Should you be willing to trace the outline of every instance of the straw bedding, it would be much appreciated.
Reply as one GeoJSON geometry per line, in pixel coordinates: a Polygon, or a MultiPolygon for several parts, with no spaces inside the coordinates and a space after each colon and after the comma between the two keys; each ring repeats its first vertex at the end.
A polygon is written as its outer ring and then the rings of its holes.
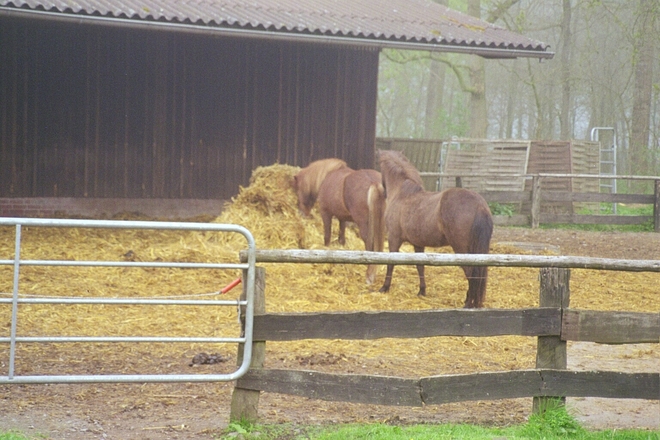
{"type": "MultiPolygon", "coordinates": [[[[395,267],[392,290],[387,294],[377,293],[385,273],[382,267],[374,287],[364,284],[366,266],[322,264],[266,264],[266,302],[268,312],[352,311],[437,309],[462,307],[468,285],[459,267],[427,267],[428,297],[417,298],[418,280],[414,266],[395,267]]],[[[283,362],[317,364],[341,371],[344,359],[383,362],[401,367],[401,376],[530,368],[534,366],[535,338],[501,337],[497,338],[424,338],[416,340],[340,341],[303,341],[267,344],[268,357],[283,362]]],[[[83,229],[24,228],[22,257],[28,259],[235,262],[246,243],[241,235],[206,232],[134,231],[83,229]]],[[[118,335],[169,336],[237,336],[236,311],[230,307],[170,306],[21,305],[18,326],[19,335],[54,335],[95,336],[118,335]]],[[[237,271],[136,268],[61,268],[25,266],[21,268],[20,293],[26,295],[44,296],[127,297],[154,298],[162,297],[237,298],[240,287],[223,296],[215,293],[240,275],[237,271]]],[[[255,169],[249,186],[242,189],[214,222],[242,224],[252,232],[259,248],[292,249],[323,249],[322,225],[317,211],[310,219],[300,217],[290,181],[299,168],[282,164],[255,169]]],[[[202,351],[235,354],[235,345],[171,344],[21,344],[17,359],[17,374],[65,372],[73,362],[98,362],[100,371],[105,360],[126,358],[125,369],[113,373],[140,372],[143,368],[153,371],[153,367],[141,364],[140,353],[149,353],[151,358],[179,352],[184,359],[202,351]],[[48,345],[55,346],[60,362],[31,362],[48,345]]],[[[604,310],[650,311],[660,309],[660,298],[651,290],[656,283],[655,274],[573,270],[571,274],[571,307],[604,310]]],[[[490,308],[517,308],[538,306],[538,270],[522,268],[490,268],[486,306],[490,308]]],[[[14,228],[1,228],[0,233],[0,259],[13,257],[14,228]]],[[[365,249],[355,230],[348,229],[346,247],[337,244],[334,224],[332,249],[365,249]]],[[[12,292],[12,268],[0,265],[0,292],[12,292]]],[[[0,335],[9,336],[11,307],[0,305],[0,335]]],[[[522,250],[493,243],[490,252],[522,254],[522,250]]],[[[448,249],[429,249],[434,252],[448,252],[448,249]]],[[[169,371],[167,366],[158,366],[159,371],[169,371]]],[[[0,351],[5,356],[8,350],[5,345],[0,351]]]]}

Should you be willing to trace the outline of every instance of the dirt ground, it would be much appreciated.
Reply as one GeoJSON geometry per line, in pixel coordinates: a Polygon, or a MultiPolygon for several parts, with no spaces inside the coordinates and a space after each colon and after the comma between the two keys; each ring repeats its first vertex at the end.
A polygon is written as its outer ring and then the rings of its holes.
{"type": "MultiPolygon", "coordinates": [[[[39,438],[66,439],[193,439],[218,438],[228,422],[232,383],[188,383],[184,384],[121,384],[23,385],[0,386],[0,430],[17,429],[39,438]]],[[[531,411],[531,399],[461,403],[415,408],[362,405],[320,401],[273,394],[262,394],[259,408],[261,420],[266,423],[332,424],[354,422],[425,423],[461,422],[488,425],[507,425],[523,422],[531,411]]],[[[525,242],[541,244],[561,254],[633,259],[660,259],[660,234],[646,233],[601,233],[561,230],[533,230],[526,228],[498,228],[493,237],[494,242],[525,242]]],[[[637,428],[660,429],[660,406],[658,401],[602,399],[568,399],[568,408],[586,426],[597,429],[616,428],[637,428]]],[[[609,346],[585,343],[570,343],[568,355],[570,370],[595,369],[630,372],[660,372],[660,347],[656,344],[609,346]]],[[[415,359],[404,359],[399,362],[338,353],[323,353],[310,356],[285,357],[267,356],[266,367],[276,368],[296,362],[293,368],[398,375],[402,366],[415,370],[415,359]]],[[[223,363],[190,366],[195,352],[186,351],[176,355],[150,358],[148,352],[127,352],[123,365],[83,362],[67,366],[72,372],[93,374],[117,368],[124,372],[141,363],[172,366],[186,374],[195,368],[211,371],[232,371],[235,358],[223,363]]],[[[57,365],[59,354],[54,348],[52,353],[46,352],[41,359],[34,359],[35,364],[57,365]]]]}

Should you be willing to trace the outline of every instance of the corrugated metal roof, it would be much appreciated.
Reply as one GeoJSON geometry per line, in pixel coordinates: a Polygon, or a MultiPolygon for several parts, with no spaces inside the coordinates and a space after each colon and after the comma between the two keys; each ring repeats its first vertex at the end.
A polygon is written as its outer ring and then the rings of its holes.
{"type": "Polygon", "coordinates": [[[552,57],[546,44],[453,10],[428,0],[268,0],[85,0],[0,0],[0,13],[39,13],[53,17],[98,20],[112,20],[117,23],[131,24],[170,25],[210,32],[219,31],[243,31],[243,35],[257,37],[260,33],[265,37],[287,36],[291,38],[320,37],[326,43],[346,43],[417,49],[460,51],[495,57],[519,56],[552,57]]]}

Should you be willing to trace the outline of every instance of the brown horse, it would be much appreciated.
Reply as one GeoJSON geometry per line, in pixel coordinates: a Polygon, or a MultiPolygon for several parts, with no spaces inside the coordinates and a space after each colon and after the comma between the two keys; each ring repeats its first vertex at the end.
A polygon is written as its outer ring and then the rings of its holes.
{"type": "Polygon", "coordinates": [[[298,197],[298,206],[301,213],[306,216],[309,216],[312,208],[316,202],[321,184],[329,172],[347,166],[346,162],[340,159],[333,158],[323,159],[313,162],[296,174],[293,179],[292,185],[298,197]]]}
{"type": "MultiPolygon", "coordinates": [[[[345,164],[328,172],[328,167],[336,165],[331,159],[325,159],[311,164],[300,172],[294,179],[294,184],[298,197],[300,210],[308,215],[316,197],[312,194],[317,194],[324,231],[324,243],[327,247],[330,243],[331,235],[332,218],[336,217],[339,221],[339,242],[344,246],[346,222],[352,221],[357,224],[360,236],[364,243],[366,251],[373,251],[382,252],[384,243],[384,225],[383,218],[385,207],[385,197],[381,174],[374,170],[353,170],[345,164]],[[325,176],[322,180],[318,177],[321,173],[325,176]],[[327,161],[322,164],[317,163],[327,161]]],[[[372,284],[376,274],[376,265],[368,265],[366,280],[368,284],[372,284]]]]}
{"type": "MultiPolygon", "coordinates": [[[[379,160],[387,197],[387,207],[385,213],[385,222],[388,229],[389,252],[398,252],[402,243],[407,242],[413,245],[415,252],[424,252],[425,246],[437,247],[449,245],[457,253],[488,254],[493,227],[493,219],[486,201],[476,192],[460,188],[452,188],[439,192],[424,191],[419,173],[400,151],[379,151],[379,160]]],[[[486,290],[487,266],[463,266],[462,268],[468,281],[468,289],[464,308],[482,308],[486,290]]],[[[423,265],[417,265],[420,282],[419,296],[426,295],[426,285],[423,265]]],[[[387,292],[391,284],[393,265],[388,265],[385,281],[380,291],[387,292]]]]}

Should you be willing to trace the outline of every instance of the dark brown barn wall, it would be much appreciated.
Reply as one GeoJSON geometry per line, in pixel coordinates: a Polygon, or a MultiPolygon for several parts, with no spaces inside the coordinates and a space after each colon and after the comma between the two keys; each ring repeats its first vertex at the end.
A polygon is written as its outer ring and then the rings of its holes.
{"type": "Polygon", "coordinates": [[[252,170],[257,166],[281,163],[303,166],[315,159],[334,156],[344,158],[353,167],[373,167],[375,133],[378,51],[340,48],[320,45],[278,44],[262,41],[214,38],[158,31],[145,31],[0,19],[0,197],[176,198],[199,199],[228,199],[237,193],[238,185],[246,185],[252,170]]]}

